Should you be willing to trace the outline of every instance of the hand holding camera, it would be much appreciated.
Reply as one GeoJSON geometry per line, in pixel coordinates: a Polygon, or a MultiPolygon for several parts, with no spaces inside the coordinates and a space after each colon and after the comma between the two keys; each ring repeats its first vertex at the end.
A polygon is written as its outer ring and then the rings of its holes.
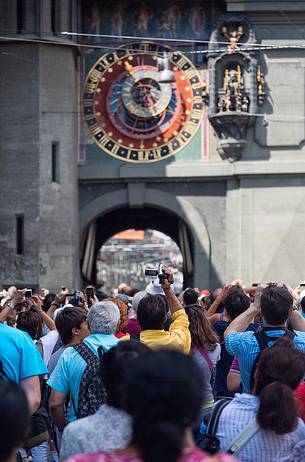
{"type": "Polygon", "coordinates": [[[169,268],[165,265],[161,264],[159,264],[158,268],[147,268],[145,271],[145,276],[151,279],[154,285],[158,285],[162,287],[164,289],[168,288],[171,286],[169,285],[173,283],[173,274],[169,268]]]}

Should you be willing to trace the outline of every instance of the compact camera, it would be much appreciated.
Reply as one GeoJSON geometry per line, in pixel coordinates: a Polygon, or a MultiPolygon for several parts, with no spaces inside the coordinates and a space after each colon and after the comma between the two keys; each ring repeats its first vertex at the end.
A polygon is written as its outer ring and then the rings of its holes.
{"type": "Polygon", "coordinates": [[[76,307],[79,306],[81,302],[82,292],[75,290],[70,296],[69,303],[76,307]]]}
{"type": "Polygon", "coordinates": [[[167,277],[167,276],[163,269],[163,265],[159,263],[158,268],[149,268],[145,269],[145,275],[146,277],[154,280],[154,281],[158,279],[159,286],[160,285],[162,285],[167,277]]]}

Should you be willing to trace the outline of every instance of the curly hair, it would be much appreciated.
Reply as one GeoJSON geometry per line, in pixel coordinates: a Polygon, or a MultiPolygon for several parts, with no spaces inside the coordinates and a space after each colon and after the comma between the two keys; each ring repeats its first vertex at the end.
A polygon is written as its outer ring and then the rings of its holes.
{"type": "Polygon", "coordinates": [[[122,332],[120,331],[125,327],[127,322],[128,308],[127,306],[120,298],[116,297],[110,297],[103,300],[104,301],[110,301],[114,303],[118,306],[120,313],[120,321],[118,327],[118,332],[122,332]]]}
{"type": "Polygon", "coordinates": [[[189,327],[191,333],[192,347],[204,347],[205,350],[210,351],[214,351],[219,340],[217,335],[210,324],[204,312],[202,307],[196,304],[194,305],[190,305],[184,308],[188,316],[190,324],[189,327]]]}

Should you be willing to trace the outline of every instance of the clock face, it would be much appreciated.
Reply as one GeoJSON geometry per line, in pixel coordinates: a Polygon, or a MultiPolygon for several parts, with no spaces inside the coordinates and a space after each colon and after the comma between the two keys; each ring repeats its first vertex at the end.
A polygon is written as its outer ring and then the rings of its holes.
{"type": "Polygon", "coordinates": [[[92,137],[96,143],[104,152],[127,162],[152,162],[164,159],[175,154],[187,144],[197,131],[200,125],[203,110],[202,91],[202,82],[198,72],[191,62],[181,52],[173,52],[170,48],[153,43],[142,42],[129,44],[121,47],[102,56],[90,70],[85,83],[83,101],[84,119],[92,137]],[[163,56],[167,51],[171,69],[174,73],[175,83],[162,83],[158,81],[160,73],[157,68],[157,59],[163,56]]]}

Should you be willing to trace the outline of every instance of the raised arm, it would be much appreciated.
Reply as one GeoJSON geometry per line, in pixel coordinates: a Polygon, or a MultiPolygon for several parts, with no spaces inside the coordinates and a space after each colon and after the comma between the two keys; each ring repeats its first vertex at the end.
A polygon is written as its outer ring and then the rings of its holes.
{"type": "Polygon", "coordinates": [[[223,302],[229,293],[230,289],[231,289],[231,285],[224,285],[222,290],[216,298],[215,300],[210,307],[205,313],[208,318],[212,316],[216,313],[217,309],[222,302],[223,302]]]}
{"type": "Polygon", "coordinates": [[[53,319],[54,313],[56,309],[60,307],[61,303],[65,300],[66,295],[68,294],[68,290],[66,288],[65,290],[61,290],[56,296],[49,309],[47,312],[47,315],[53,319]]]}
{"type": "Polygon", "coordinates": [[[50,330],[56,330],[55,322],[53,320],[48,314],[43,311],[42,307],[42,303],[39,297],[37,296],[33,296],[32,299],[33,304],[32,306],[35,310],[41,317],[43,321],[50,330]]]}

